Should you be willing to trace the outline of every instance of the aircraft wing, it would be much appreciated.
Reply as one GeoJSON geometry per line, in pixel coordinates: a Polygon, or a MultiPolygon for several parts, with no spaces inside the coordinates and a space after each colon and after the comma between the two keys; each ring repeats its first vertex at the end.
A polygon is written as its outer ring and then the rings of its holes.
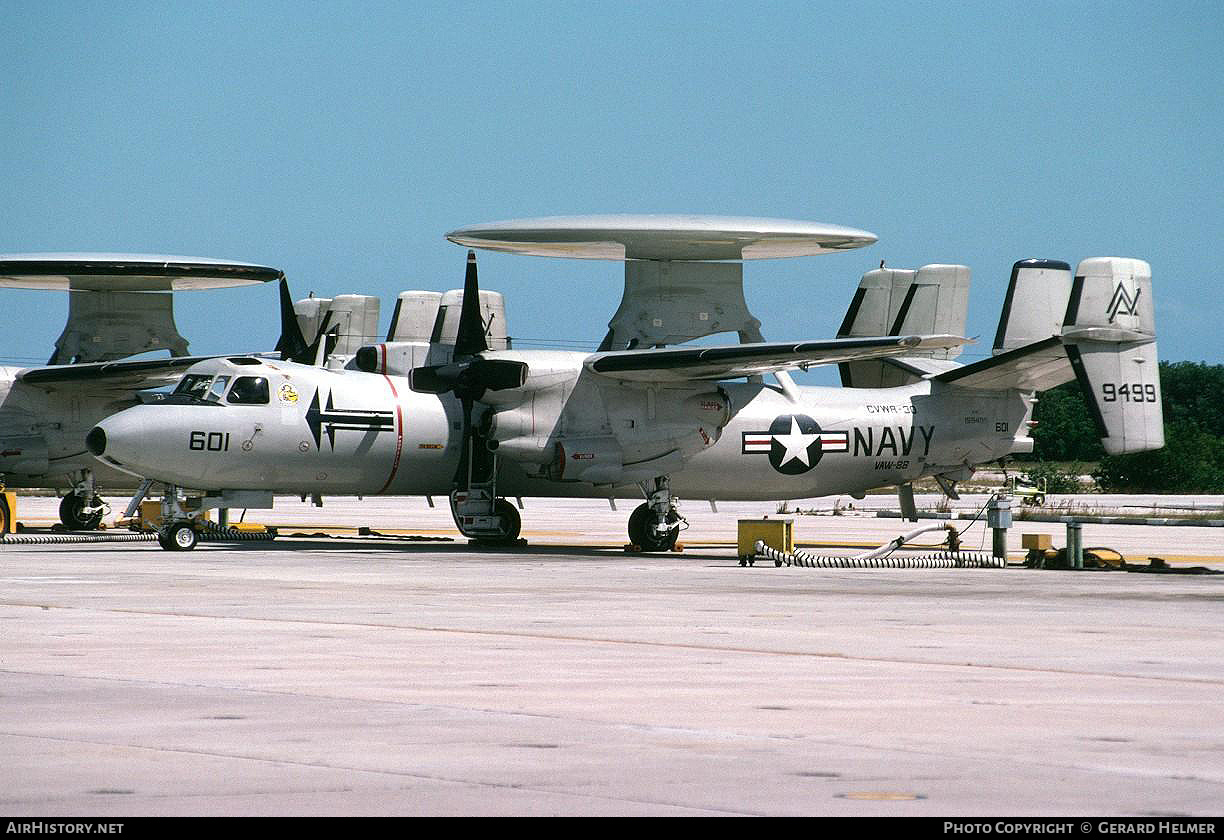
{"type": "Polygon", "coordinates": [[[45,390],[55,390],[62,387],[70,387],[79,392],[98,393],[134,391],[167,385],[177,380],[182,371],[194,364],[216,356],[182,356],[155,359],[67,364],[22,369],[15,377],[17,381],[45,390]]]}
{"type": "Polygon", "coordinates": [[[706,347],[675,347],[595,353],[585,361],[586,368],[594,373],[620,380],[644,382],[675,382],[699,379],[725,379],[826,364],[906,355],[918,350],[944,349],[969,343],[967,338],[949,335],[910,335],[793,342],[768,342],[706,347]]]}

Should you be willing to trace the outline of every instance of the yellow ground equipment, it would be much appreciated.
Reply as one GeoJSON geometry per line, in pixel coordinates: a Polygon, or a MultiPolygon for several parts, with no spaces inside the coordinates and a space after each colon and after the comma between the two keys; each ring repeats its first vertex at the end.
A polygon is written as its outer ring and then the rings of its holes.
{"type": "MultiPolygon", "coordinates": [[[[138,517],[140,530],[156,530],[162,523],[162,500],[146,500],[141,501],[138,517]]],[[[198,510],[201,503],[200,498],[189,498],[183,501],[182,506],[187,512],[198,510]]],[[[199,517],[205,521],[211,521],[211,512],[206,511],[199,517]]]]}
{"type": "Polygon", "coordinates": [[[794,552],[794,519],[769,519],[738,519],[738,545],[737,552],[741,566],[751,565],[755,556],[757,541],[763,541],[768,547],[787,554],[794,552]]]}
{"type": "MultiPolygon", "coordinates": [[[[15,531],[16,525],[17,507],[16,502],[17,498],[15,493],[4,491],[0,493],[0,536],[15,531]]],[[[2,491],[2,485],[0,485],[0,491],[2,491]]]]}
{"type": "Polygon", "coordinates": [[[1023,505],[1040,507],[1045,504],[1048,483],[1044,478],[1032,485],[1021,484],[1018,478],[1013,476],[1011,480],[1011,495],[1020,498],[1023,505]]]}

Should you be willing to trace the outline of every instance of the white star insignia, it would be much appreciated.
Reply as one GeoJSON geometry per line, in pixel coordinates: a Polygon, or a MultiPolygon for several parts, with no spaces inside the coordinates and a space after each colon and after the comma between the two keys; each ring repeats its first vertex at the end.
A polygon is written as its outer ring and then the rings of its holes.
{"type": "Polygon", "coordinates": [[[777,466],[782,466],[791,460],[798,459],[806,466],[811,466],[808,456],[808,447],[820,437],[819,433],[802,433],[794,416],[792,416],[790,432],[786,434],[777,434],[773,436],[776,441],[785,447],[785,452],[777,466]]]}

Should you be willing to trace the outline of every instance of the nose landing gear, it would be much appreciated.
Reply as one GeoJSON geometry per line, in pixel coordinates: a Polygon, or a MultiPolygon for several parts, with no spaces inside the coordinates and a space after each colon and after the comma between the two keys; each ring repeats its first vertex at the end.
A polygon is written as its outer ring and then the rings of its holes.
{"type": "MultiPolygon", "coordinates": [[[[184,508],[180,499],[180,492],[177,486],[166,484],[164,489],[161,507],[162,524],[157,533],[159,545],[165,550],[182,551],[193,550],[200,539],[195,517],[184,508]]],[[[136,509],[151,483],[147,480],[129,506],[129,513],[136,509]]]]}
{"type": "Polygon", "coordinates": [[[158,541],[162,548],[168,550],[192,550],[198,542],[198,535],[190,522],[178,521],[165,526],[158,531],[158,541]]]}
{"type": "Polygon", "coordinates": [[[670,492],[669,477],[663,476],[654,479],[653,484],[644,482],[640,485],[648,500],[637,507],[631,515],[628,524],[628,533],[631,543],[648,552],[659,552],[670,551],[675,547],[683,519],[675,508],[675,501],[670,492]]]}

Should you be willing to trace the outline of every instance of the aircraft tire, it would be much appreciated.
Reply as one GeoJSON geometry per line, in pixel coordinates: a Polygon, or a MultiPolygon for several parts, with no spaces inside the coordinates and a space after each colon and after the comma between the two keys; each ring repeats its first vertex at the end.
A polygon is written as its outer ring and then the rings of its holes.
{"type": "MultiPolygon", "coordinates": [[[[84,501],[80,496],[70,493],[60,501],[59,512],[60,520],[65,527],[72,531],[96,530],[102,521],[102,511],[89,516],[83,515],[84,501]]],[[[95,495],[92,505],[96,506],[101,503],[101,499],[95,495]]]]}
{"type": "Polygon", "coordinates": [[[494,537],[487,537],[477,538],[478,543],[493,546],[514,545],[517,541],[521,530],[521,518],[516,508],[507,499],[496,499],[494,506],[494,514],[502,518],[505,528],[502,535],[494,537]]]}
{"type": "Polygon", "coordinates": [[[198,536],[190,523],[184,522],[175,522],[158,532],[158,542],[164,549],[178,551],[193,550],[198,541],[198,536]]]}
{"type": "Polygon", "coordinates": [[[11,513],[8,506],[7,499],[0,493],[0,536],[7,534],[12,530],[11,513]]]}
{"type": "Polygon", "coordinates": [[[507,525],[505,534],[503,538],[506,542],[511,543],[517,540],[521,531],[521,518],[515,506],[505,499],[497,499],[494,508],[495,513],[506,521],[507,525]]]}
{"type": "Polygon", "coordinates": [[[653,526],[656,518],[648,503],[642,503],[631,514],[628,525],[629,540],[644,551],[651,552],[661,552],[670,551],[675,545],[679,531],[679,516],[673,512],[669,512],[668,523],[673,526],[662,538],[654,535],[653,526]]]}

